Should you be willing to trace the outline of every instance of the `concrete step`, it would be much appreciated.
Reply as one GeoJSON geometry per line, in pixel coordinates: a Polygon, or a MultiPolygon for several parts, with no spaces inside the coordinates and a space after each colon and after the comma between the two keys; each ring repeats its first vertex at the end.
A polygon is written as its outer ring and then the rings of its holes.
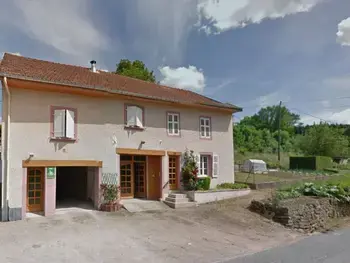
{"type": "Polygon", "coordinates": [[[184,194],[170,193],[168,196],[168,197],[173,198],[187,198],[187,196],[188,195],[184,194]]]}
{"type": "Polygon", "coordinates": [[[166,197],[166,199],[164,200],[171,202],[178,203],[182,203],[189,202],[189,199],[187,198],[180,198],[166,197]]]}
{"type": "Polygon", "coordinates": [[[196,206],[196,203],[194,202],[186,202],[178,203],[165,200],[164,203],[170,207],[175,209],[180,208],[192,207],[196,206]]]}

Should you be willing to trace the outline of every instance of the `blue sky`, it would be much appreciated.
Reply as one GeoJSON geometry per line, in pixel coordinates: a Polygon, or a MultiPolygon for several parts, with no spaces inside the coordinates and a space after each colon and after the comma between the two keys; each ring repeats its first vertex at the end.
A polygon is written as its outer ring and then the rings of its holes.
{"type": "Polygon", "coordinates": [[[350,123],[350,18],[350,0],[171,0],[106,0],[102,1],[84,0],[0,0],[0,52],[20,53],[21,55],[65,63],[89,66],[90,59],[95,59],[99,68],[113,71],[117,62],[123,58],[143,60],[147,66],[155,71],[158,80],[167,85],[190,89],[216,99],[243,107],[244,111],[236,115],[238,119],[254,113],[262,106],[278,104],[280,100],[295,112],[300,114],[304,123],[317,122],[321,119],[341,123],[350,123]]]}

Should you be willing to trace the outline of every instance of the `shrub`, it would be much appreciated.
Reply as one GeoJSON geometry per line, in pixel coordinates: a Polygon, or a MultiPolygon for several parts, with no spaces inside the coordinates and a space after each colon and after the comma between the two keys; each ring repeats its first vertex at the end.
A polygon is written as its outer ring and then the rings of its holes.
{"type": "Polygon", "coordinates": [[[267,168],[270,169],[277,169],[281,168],[281,165],[277,162],[266,162],[267,168]]]}
{"type": "Polygon", "coordinates": [[[246,189],[250,187],[246,184],[242,183],[222,183],[217,185],[217,189],[246,189]]]}
{"type": "Polygon", "coordinates": [[[209,177],[207,177],[203,179],[203,190],[209,190],[210,188],[211,178],[209,177]]]}
{"type": "Polygon", "coordinates": [[[196,190],[197,186],[197,178],[198,170],[196,158],[193,152],[194,151],[189,151],[187,149],[183,155],[183,159],[184,161],[181,172],[182,176],[182,180],[185,188],[185,190],[196,190]]]}

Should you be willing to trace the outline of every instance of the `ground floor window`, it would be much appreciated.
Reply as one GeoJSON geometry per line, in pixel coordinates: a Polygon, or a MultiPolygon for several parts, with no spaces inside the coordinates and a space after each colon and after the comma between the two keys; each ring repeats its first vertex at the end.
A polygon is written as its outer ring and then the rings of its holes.
{"type": "Polygon", "coordinates": [[[199,158],[198,167],[198,175],[203,176],[210,176],[211,174],[210,170],[211,166],[210,164],[211,158],[211,156],[210,155],[200,154],[198,160],[199,158]]]}

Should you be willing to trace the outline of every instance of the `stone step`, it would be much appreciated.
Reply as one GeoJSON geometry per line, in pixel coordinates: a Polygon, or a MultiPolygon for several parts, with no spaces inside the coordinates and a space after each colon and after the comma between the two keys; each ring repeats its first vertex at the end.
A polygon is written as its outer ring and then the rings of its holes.
{"type": "Polygon", "coordinates": [[[171,202],[178,203],[182,203],[189,202],[189,199],[187,198],[180,198],[166,197],[166,199],[164,200],[171,202]]]}
{"type": "Polygon", "coordinates": [[[192,207],[196,206],[196,203],[194,202],[186,202],[178,203],[165,200],[164,203],[170,207],[175,209],[180,208],[192,207]]]}
{"type": "Polygon", "coordinates": [[[187,195],[185,194],[171,193],[168,195],[168,197],[173,198],[187,198],[187,195]]]}

